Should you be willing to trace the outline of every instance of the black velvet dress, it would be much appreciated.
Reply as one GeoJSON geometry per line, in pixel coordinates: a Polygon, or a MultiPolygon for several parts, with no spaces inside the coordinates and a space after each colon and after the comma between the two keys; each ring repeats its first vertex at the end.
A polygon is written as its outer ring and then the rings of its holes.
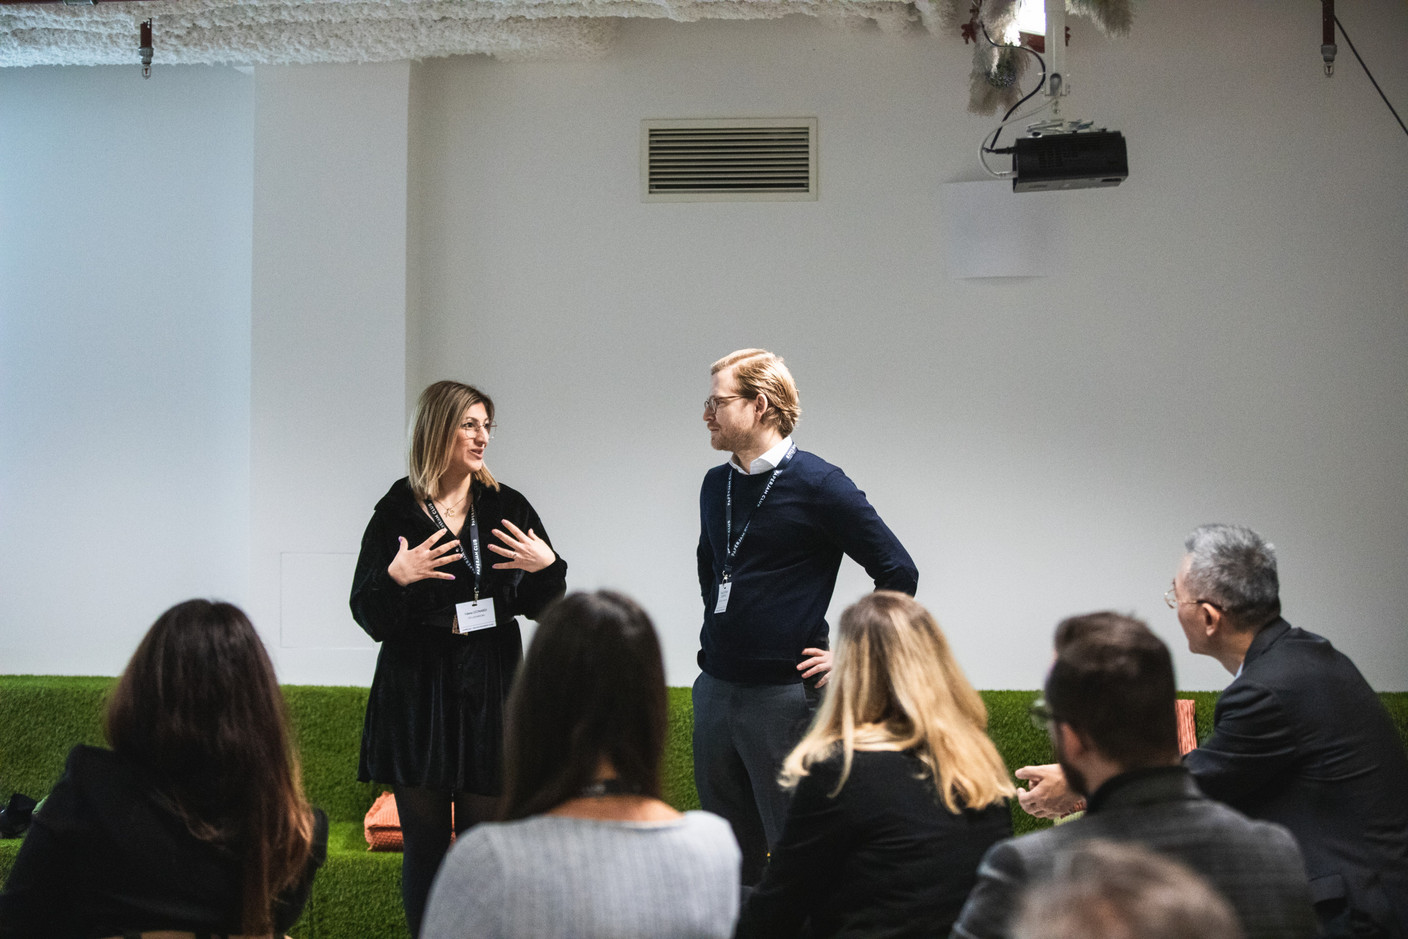
{"type": "MultiPolygon", "coordinates": [[[[549,540],[537,513],[520,493],[504,485],[496,491],[475,480],[471,490],[479,525],[482,565],[480,596],[493,598],[497,626],[459,636],[452,631],[456,603],[473,599],[474,577],[462,559],[440,568],[455,575],[455,580],[427,579],[402,588],[386,571],[404,537],[414,547],[438,530],[403,477],[379,501],[364,534],[350,599],[354,619],[381,645],[364,723],[359,769],[360,780],[486,795],[500,793],[504,704],[523,650],[517,616],[535,617],[565,590],[566,562],[559,556],[551,566],[534,573],[493,568],[505,558],[487,550],[504,518],[549,540]]],[[[469,522],[460,530],[469,558],[469,522]]]]}

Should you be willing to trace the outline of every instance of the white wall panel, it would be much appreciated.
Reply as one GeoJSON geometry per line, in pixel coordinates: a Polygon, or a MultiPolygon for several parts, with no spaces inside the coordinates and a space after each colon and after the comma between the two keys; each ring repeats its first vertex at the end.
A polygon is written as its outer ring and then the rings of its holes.
{"type": "MultiPolygon", "coordinates": [[[[979,687],[1036,687],[1043,675],[1057,619],[1105,606],[1141,614],[1175,647],[1184,687],[1220,688],[1229,677],[1212,660],[1190,656],[1162,597],[1192,526],[1216,519],[1252,524],[1280,545],[1289,618],[1333,637],[1381,688],[1408,688],[1408,641],[1399,586],[1408,581],[1408,284],[1408,147],[1356,65],[1344,60],[1329,81],[1318,60],[1318,11],[1256,1],[1195,18],[1175,5],[1144,5],[1129,39],[1105,40],[1084,20],[1072,24],[1070,115],[1096,119],[1128,136],[1131,177],[1121,188],[1026,196],[1058,203],[1062,262],[1048,277],[952,280],[943,184],[983,179],[976,147],[994,121],[965,113],[968,51],[957,38],[835,30],[800,17],[774,23],[626,23],[614,55],[592,63],[498,63],[481,59],[431,60],[416,67],[412,123],[413,387],[447,375],[479,382],[496,398],[504,428],[489,454],[496,473],[532,498],[571,565],[571,587],[615,586],[639,596],[664,631],[671,681],[692,680],[701,609],[694,569],[699,479],[714,461],[699,416],[712,360],[737,347],[763,345],[787,357],[802,388],[800,443],[844,467],[917,557],[921,599],[937,613],[979,687]],[[820,146],[820,200],[814,203],[641,204],[637,142],[641,118],[816,116],[820,146]]],[[[1404,8],[1380,2],[1355,35],[1389,93],[1408,101],[1408,67],[1386,36],[1408,37],[1404,8]]],[[[845,567],[832,615],[868,588],[862,572],[845,567]]]]}
{"type": "Polygon", "coordinates": [[[409,65],[257,67],[252,334],[252,613],[287,681],[370,683],[375,651],[347,611],[351,566],[335,556],[355,555],[372,506],[396,476],[404,474],[406,159],[409,65]],[[332,575],[341,568],[346,578],[339,589],[332,575]]]}
{"type": "Polygon", "coordinates": [[[0,671],[8,673],[117,674],[154,618],[173,603],[196,595],[243,601],[248,595],[249,273],[251,236],[252,82],[231,68],[168,67],[146,82],[136,67],[0,69],[0,671]]]}

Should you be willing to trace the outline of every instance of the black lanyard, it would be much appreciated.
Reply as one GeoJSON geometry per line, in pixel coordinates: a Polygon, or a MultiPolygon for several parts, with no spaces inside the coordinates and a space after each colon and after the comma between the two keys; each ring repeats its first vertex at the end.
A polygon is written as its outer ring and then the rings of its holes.
{"type": "MultiPolygon", "coordinates": [[[[463,541],[461,540],[460,556],[474,575],[474,601],[479,601],[482,564],[480,553],[478,519],[472,502],[470,508],[470,524],[469,528],[471,548],[474,560],[470,563],[469,556],[463,550],[463,541]]],[[[441,517],[432,499],[427,499],[425,504],[431,516],[439,528],[448,532],[448,527],[441,517]]]]}
{"type": "Polygon", "coordinates": [[[789,448],[786,454],[773,471],[753,511],[749,516],[736,542],[732,541],[732,480],[735,470],[729,467],[726,494],[726,537],[723,579],[726,583],[731,579],[733,560],[736,556],[751,523],[773,486],[798,450],[794,442],[789,448]]]}

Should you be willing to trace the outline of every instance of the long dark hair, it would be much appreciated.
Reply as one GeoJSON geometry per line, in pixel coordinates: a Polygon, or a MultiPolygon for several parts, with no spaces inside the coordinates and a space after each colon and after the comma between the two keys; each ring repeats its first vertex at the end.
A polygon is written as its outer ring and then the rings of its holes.
{"type": "Polygon", "coordinates": [[[302,792],[298,759],[290,744],[285,703],[263,644],[246,615],[232,604],[195,599],[174,606],[159,617],[142,640],[109,699],[106,727],[108,741],[117,754],[151,773],[164,800],[182,818],[194,836],[240,854],[244,866],[242,932],[267,936],[273,929],[272,912],[276,895],[300,876],[311,851],[314,815],[302,792]]]}
{"type": "Polygon", "coordinates": [[[568,800],[593,781],[601,758],[609,759],[619,780],[636,793],[660,798],[660,765],[666,733],[667,707],[663,664],[659,642],[649,617],[634,601],[616,592],[573,593],[552,605],[542,616],[509,699],[506,726],[504,795],[500,817],[514,819],[540,814],[568,800]]]}

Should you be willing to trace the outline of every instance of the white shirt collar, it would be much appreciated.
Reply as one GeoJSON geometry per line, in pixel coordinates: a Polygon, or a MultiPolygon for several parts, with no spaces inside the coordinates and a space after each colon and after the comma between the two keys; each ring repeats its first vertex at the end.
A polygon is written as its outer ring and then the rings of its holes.
{"type": "Polygon", "coordinates": [[[776,468],[786,455],[793,443],[791,436],[787,436],[774,446],[752,461],[749,468],[745,469],[738,463],[736,457],[731,457],[729,464],[737,471],[749,476],[767,472],[776,468]]]}

